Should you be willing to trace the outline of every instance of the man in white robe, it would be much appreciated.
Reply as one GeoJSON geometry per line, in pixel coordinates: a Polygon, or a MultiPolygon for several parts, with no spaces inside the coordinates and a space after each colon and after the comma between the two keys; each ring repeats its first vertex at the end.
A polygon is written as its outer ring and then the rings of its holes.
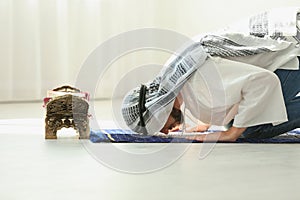
{"type": "MultiPolygon", "coordinates": [[[[232,126],[226,131],[205,135],[199,135],[190,139],[216,141],[216,140],[227,141],[234,141],[243,134],[246,137],[266,138],[275,136],[300,127],[300,97],[295,96],[300,92],[300,75],[298,59],[296,58],[294,64],[289,66],[290,69],[279,69],[288,67],[284,66],[277,66],[278,69],[273,72],[261,67],[221,58],[217,57],[212,57],[207,60],[203,66],[196,71],[193,75],[185,84],[180,93],[179,97],[173,106],[177,109],[180,109],[181,105],[192,114],[192,116],[207,124],[223,126],[227,124],[233,120],[232,126]],[[287,90],[291,93],[289,98],[283,98],[287,90]],[[294,106],[291,107],[291,101],[294,106]]],[[[171,116],[170,117],[161,131],[165,133],[176,130],[176,128],[180,123],[171,116]]],[[[192,131],[204,131],[209,126],[201,125],[192,131]]]]}

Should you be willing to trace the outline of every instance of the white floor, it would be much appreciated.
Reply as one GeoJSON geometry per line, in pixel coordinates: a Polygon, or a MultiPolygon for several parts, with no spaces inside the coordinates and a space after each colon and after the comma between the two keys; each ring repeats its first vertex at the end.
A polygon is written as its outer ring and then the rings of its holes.
{"type": "MultiPolygon", "coordinates": [[[[212,147],[201,144],[92,144],[88,141],[78,141],[73,135],[69,136],[63,132],[58,140],[44,140],[43,123],[44,111],[40,103],[22,104],[0,104],[0,200],[15,200],[19,199],[38,200],[83,199],[88,200],[133,199],[172,199],[192,199],[217,200],[250,199],[295,200],[300,198],[300,144],[218,144],[212,147]],[[201,159],[198,157],[204,152],[203,148],[212,148],[208,155],[201,159]],[[129,172],[140,172],[135,174],[129,172]]],[[[112,120],[110,102],[97,102],[95,108],[98,120],[112,120]]]]}

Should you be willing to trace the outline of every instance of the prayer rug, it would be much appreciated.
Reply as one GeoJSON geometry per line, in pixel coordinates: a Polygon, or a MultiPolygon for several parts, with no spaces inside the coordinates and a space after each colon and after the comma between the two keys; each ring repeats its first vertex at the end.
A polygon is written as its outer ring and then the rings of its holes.
{"type": "MultiPolygon", "coordinates": [[[[179,135],[175,136],[150,136],[137,134],[129,130],[117,129],[105,129],[103,130],[92,130],[90,134],[90,141],[94,143],[106,143],[110,142],[117,143],[200,143],[197,141],[189,140],[179,135]]],[[[300,128],[290,132],[282,135],[267,139],[256,139],[240,138],[235,142],[218,142],[221,143],[300,143],[300,128]]]]}

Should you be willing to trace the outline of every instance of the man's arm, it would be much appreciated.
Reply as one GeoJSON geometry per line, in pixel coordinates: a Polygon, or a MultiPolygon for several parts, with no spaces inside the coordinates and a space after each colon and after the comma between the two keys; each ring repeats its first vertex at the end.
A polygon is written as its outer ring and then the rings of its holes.
{"type": "Polygon", "coordinates": [[[238,111],[234,118],[233,126],[226,131],[218,132],[210,134],[204,135],[198,135],[194,137],[189,137],[189,139],[193,139],[201,141],[236,141],[246,128],[237,128],[240,127],[247,127],[256,125],[264,123],[283,122],[286,118],[286,112],[280,84],[280,81],[276,75],[272,72],[260,69],[259,68],[256,72],[249,75],[247,80],[244,84],[241,91],[242,97],[241,101],[239,102],[238,111]],[[276,108],[276,112],[274,112],[274,108],[276,108]]]}
{"type": "Polygon", "coordinates": [[[239,128],[232,126],[232,127],[225,131],[218,132],[207,134],[198,135],[192,136],[187,137],[187,139],[201,141],[207,141],[211,142],[220,141],[224,141],[233,142],[237,140],[246,129],[247,128],[239,128]]]}

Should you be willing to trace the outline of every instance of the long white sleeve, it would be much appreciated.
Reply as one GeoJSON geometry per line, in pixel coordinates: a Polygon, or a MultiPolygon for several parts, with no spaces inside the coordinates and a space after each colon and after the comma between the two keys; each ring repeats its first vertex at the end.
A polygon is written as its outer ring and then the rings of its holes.
{"type": "Polygon", "coordinates": [[[267,71],[258,71],[260,72],[250,74],[242,89],[241,94],[242,98],[239,104],[238,108],[238,112],[234,119],[234,127],[247,127],[256,125],[260,124],[271,123],[274,125],[287,121],[287,116],[284,102],[282,94],[280,82],[278,78],[274,73],[267,71]]]}
{"type": "Polygon", "coordinates": [[[251,65],[226,59],[214,57],[208,59],[204,65],[197,71],[185,85],[182,91],[186,108],[198,119],[206,123],[217,125],[224,125],[234,118],[234,126],[239,127],[248,127],[256,125],[268,123],[277,124],[287,121],[286,109],[281,89],[280,81],[274,73],[262,68],[251,65]]]}

